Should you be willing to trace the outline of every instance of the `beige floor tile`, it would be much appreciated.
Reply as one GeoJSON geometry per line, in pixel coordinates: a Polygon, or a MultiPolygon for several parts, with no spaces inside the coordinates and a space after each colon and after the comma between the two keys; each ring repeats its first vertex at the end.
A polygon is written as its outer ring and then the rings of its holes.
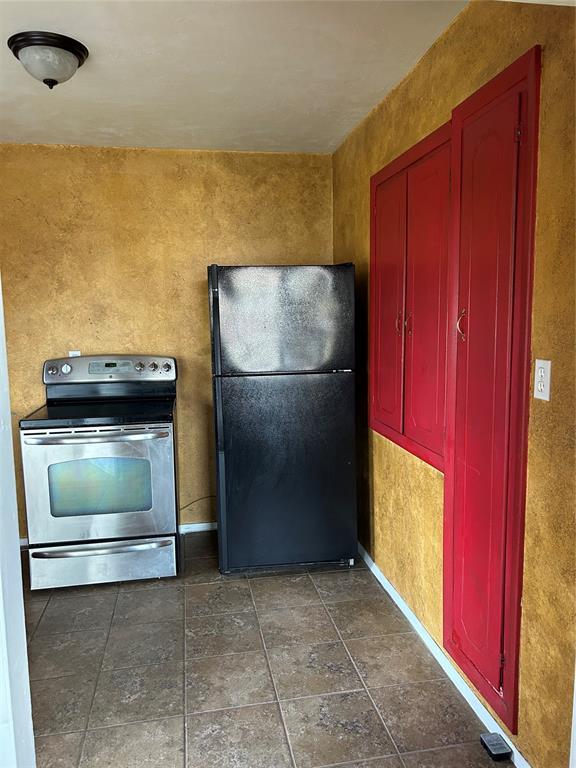
{"type": "Polygon", "coordinates": [[[265,655],[262,651],[218,657],[207,657],[188,660],[186,666],[187,713],[254,704],[274,701],[276,697],[265,655]]]}
{"type": "Polygon", "coordinates": [[[236,581],[232,582],[187,586],[185,590],[186,594],[186,617],[197,616],[203,616],[246,611],[253,611],[254,607],[249,586],[247,581],[236,581]]]}
{"type": "Polygon", "coordinates": [[[267,651],[273,676],[280,699],[362,689],[362,684],[343,644],[339,642],[310,645],[302,645],[274,648],[267,651]]]}
{"type": "Polygon", "coordinates": [[[478,743],[434,750],[407,755],[402,755],[406,768],[492,768],[496,765],[502,768],[510,768],[513,764],[509,761],[501,761],[496,764],[489,756],[485,749],[478,743]]]}
{"type": "Polygon", "coordinates": [[[477,740],[482,730],[480,722],[449,680],[441,680],[432,682],[408,684],[372,689],[371,693],[400,751],[407,752],[468,742],[477,740]]]}
{"type": "Polygon", "coordinates": [[[259,612],[259,618],[266,646],[270,648],[280,646],[300,644],[311,644],[338,640],[338,636],[330,618],[322,605],[313,605],[311,606],[303,606],[259,612]]]}
{"type": "Polygon", "coordinates": [[[77,768],[81,752],[84,739],[84,732],[57,735],[37,737],[35,742],[36,754],[36,768],[77,768]]]}
{"type": "Polygon", "coordinates": [[[318,594],[308,574],[280,576],[273,576],[250,580],[255,605],[257,610],[264,610],[276,608],[284,608],[303,605],[317,604],[321,602],[318,594]]]}
{"type": "Polygon", "coordinates": [[[413,633],[407,634],[392,634],[380,637],[347,640],[346,644],[368,688],[402,683],[427,681],[446,677],[441,668],[421,640],[413,633]]]}
{"type": "Polygon", "coordinates": [[[73,676],[35,681],[31,681],[32,712],[34,728],[34,732],[37,736],[83,730],[86,726],[95,687],[95,679],[75,675],[73,676]]]}
{"type": "Polygon", "coordinates": [[[203,616],[187,619],[185,628],[186,656],[188,658],[254,651],[262,649],[262,641],[258,621],[255,612],[243,612],[209,616],[203,616]]]}
{"type": "Polygon", "coordinates": [[[110,625],[116,601],[116,594],[104,594],[100,595],[86,595],[63,598],[51,598],[40,620],[36,630],[37,635],[89,630],[108,629],[110,625]]]}
{"type": "Polygon", "coordinates": [[[299,768],[310,768],[394,754],[395,750],[385,729],[367,694],[363,691],[359,692],[290,700],[281,702],[290,741],[299,768]]]}
{"type": "Polygon", "coordinates": [[[184,660],[184,623],[180,621],[166,621],[146,624],[118,624],[111,627],[103,662],[103,670],[118,668],[161,663],[184,660]]]}
{"type": "Polygon", "coordinates": [[[91,630],[49,635],[36,635],[28,645],[29,672],[31,680],[37,680],[89,672],[96,674],[100,668],[107,637],[107,630],[91,630]]]}
{"type": "Polygon", "coordinates": [[[361,569],[342,572],[318,573],[310,574],[317,588],[320,595],[325,602],[335,602],[376,598],[380,597],[384,592],[370,572],[361,569]]]}
{"type": "Polygon", "coordinates": [[[138,624],[180,620],[184,619],[184,593],[182,589],[163,589],[161,590],[141,590],[130,592],[122,592],[118,595],[118,599],[114,613],[113,624],[138,624]]]}
{"type": "Polygon", "coordinates": [[[332,603],[328,603],[326,607],[336,624],[343,639],[384,635],[399,632],[408,632],[412,630],[411,626],[383,591],[380,598],[368,600],[360,600],[332,603]]]}
{"type": "Polygon", "coordinates": [[[179,717],[150,722],[136,723],[97,730],[87,731],[80,768],[184,768],[184,725],[183,718],[179,717]]]}
{"type": "Polygon", "coordinates": [[[89,719],[88,727],[92,729],[104,726],[116,725],[184,714],[184,699],[183,692],[184,674],[183,663],[169,663],[121,669],[102,672],[99,678],[89,719]]]}
{"type": "Polygon", "coordinates": [[[269,704],[191,715],[187,717],[188,747],[187,751],[188,757],[187,768],[291,768],[291,761],[288,747],[277,704],[269,704]]]}

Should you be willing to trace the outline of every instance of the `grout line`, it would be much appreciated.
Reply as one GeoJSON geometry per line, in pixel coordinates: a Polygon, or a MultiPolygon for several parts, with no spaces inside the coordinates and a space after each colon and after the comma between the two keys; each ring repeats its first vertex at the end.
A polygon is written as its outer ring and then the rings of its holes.
{"type": "Polygon", "coordinates": [[[248,580],[252,582],[261,580],[268,582],[274,579],[302,579],[306,576],[310,581],[310,574],[306,571],[295,573],[277,573],[266,575],[258,575],[248,576],[248,580]]]}
{"type": "Polygon", "coordinates": [[[393,636],[406,635],[415,635],[416,633],[412,630],[402,630],[404,631],[374,634],[366,635],[354,636],[343,638],[343,642],[351,642],[359,640],[363,640],[380,639],[393,636]]]}
{"type": "MultiPolygon", "coordinates": [[[[183,623],[183,619],[170,619],[162,621],[127,623],[122,621],[114,623],[112,615],[112,622],[109,629],[122,627],[126,628],[140,626],[147,626],[152,624],[183,623]]],[[[73,629],[57,632],[42,632],[38,634],[39,638],[58,636],[69,634],[74,634],[84,632],[108,631],[108,627],[104,626],[98,627],[91,627],[87,629],[73,629]]]]}
{"type": "Polygon", "coordinates": [[[296,760],[290,739],[283,711],[281,706],[275,679],[273,674],[268,652],[264,638],[263,632],[261,626],[258,612],[254,598],[250,579],[248,579],[248,583],[251,597],[255,612],[261,639],[263,651],[265,656],[271,681],[274,689],[276,700],[276,704],[278,708],[288,747],[293,768],[297,768],[296,760]]]}
{"type": "Polygon", "coordinates": [[[446,675],[441,677],[436,677],[419,680],[414,680],[396,683],[390,683],[382,685],[367,686],[369,690],[374,690],[382,688],[394,688],[396,687],[407,686],[426,685],[430,683],[439,682],[446,682],[447,680],[446,675]]]}
{"type": "MultiPolygon", "coordinates": [[[[411,750],[407,752],[403,752],[402,755],[406,756],[413,755],[418,755],[424,753],[428,753],[452,749],[455,749],[462,746],[473,745],[479,744],[479,739],[475,739],[457,743],[444,745],[421,749],[422,750],[411,750]]],[[[507,761],[504,766],[510,768],[512,767],[512,762],[507,761]]]]}
{"type": "Polygon", "coordinates": [[[343,639],[341,634],[320,593],[315,583],[315,585],[325,610],[333,624],[335,630],[349,658],[372,705],[390,740],[402,767],[406,767],[396,743],[370,692],[359,669],[343,639]]]}
{"type": "MultiPolygon", "coordinates": [[[[120,591],[105,590],[101,592],[90,592],[74,593],[70,594],[65,592],[60,592],[56,589],[54,589],[48,601],[52,606],[66,600],[99,598],[112,596],[116,597],[120,591]]],[[[99,585],[95,585],[96,588],[99,585]]]]}
{"type": "MultiPolygon", "coordinates": [[[[168,720],[182,719],[182,715],[168,715],[142,720],[135,720],[127,722],[98,726],[86,729],[86,733],[90,733],[115,728],[125,728],[133,725],[144,724],[154,722],[160,722],[168,720]]],[[[118,768],[123,768],[123,766],[119,766],[118,768]]]]}
{"type": "Polygon", "coordinates": [[[370,758],[363,759],[358,763],[354,762],[350,763],[349,761],[328,764],[324,764],[320,766],[314,766],[314,768],[350,768],[350,766],[360,765],[363,766],[366,764],[366,768],[369,768],[370,764],[374,764],[378,761],[386,760],[389,758],[394,758],[398,756],[392,753],[391,754],[370,758]]]}
{"type": "Polygon", "coordinates": [[[36,623],[27,641],[27,646],[29,646],[32,640],[36,635],[38,628],[48,606],[50,598],[48,598],[36,623]]]}
{"type": "Polygon", "coordinates": [[[223,707],[206,710],[196,710],[189,713],[189,716],[212,714],[227,711],[250,708],[266,705],[278,705],[280,703],[274,699],[268,699],[262,701],[250,703],[251,704],[234,705],[223,707]]]}
{"type": "MultiPolygon", "coordinates": [[[[170,664],[172,665],[181,664],[184,668],[185,659],[181,658],[154,662],[135,664],[124,666],[105,668],[101,668],[100,672],[112,673],[134,669],[162,666],[170,664]]],[[[81,674],[85,677],[86,681],[95,680],[99,677],[99,672],[94,669],[94,676],[90,673],[85,673],[81,670],[75,670],[66,674],[59,674],[47,677],[39,678],[30,678],[30,682],[35,682],[39,683],[56,680],[64,680],[81,674]]],[[[220,656],[214,656],[210,657],[196,657],[187,660],[192,661],[199,660],[203,658],[217,658],[220,656]]],[[[256,653],[259,651],[250,651],[246,653],[256,653]]],[[[378,688],[383,687],[390,687],[388,686],[377,686],[378,688]]]]}
{"type": "MultiPolygon", "coordinates": [[[[335,691],[320,692],[311,694],[306,694],[298,696],[291,696],[280,699],[280,701],[285,702],[296,701],[314,698],[336,696],[353,693],[364,692],[364,689],[361,685],[355,688],[335,691]]],[[[338,644],[336,640],[334,644],[338,644]]]]}
{"type": "Polygon", "coordinates": [[[96,695],[98,685],[103,668],[104,661],[112,627],[112,624],[119,596],[119,592],[117,592],[115,596],[114,606],[112,612],[101,660],[100,667],[97,675],[89,710],[85,723],[84,735],[80,752],[80,756],[76,766],[80,766],[84,755],[84,751],[86,740],[86,735],[96,695]]]}

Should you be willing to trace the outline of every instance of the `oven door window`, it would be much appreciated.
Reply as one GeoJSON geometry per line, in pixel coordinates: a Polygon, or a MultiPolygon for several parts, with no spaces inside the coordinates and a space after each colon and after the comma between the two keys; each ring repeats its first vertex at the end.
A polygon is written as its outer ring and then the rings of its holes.
{"type": "Polygon", "coordinates": [[[48,467],[48,477],[51,515],[56,518],[76,516],[126,513],[151,510],[152,504],[152,483],[150,462],[146,459],[117,457],[100,457],[75,460],[53,464],[48,467]]]}

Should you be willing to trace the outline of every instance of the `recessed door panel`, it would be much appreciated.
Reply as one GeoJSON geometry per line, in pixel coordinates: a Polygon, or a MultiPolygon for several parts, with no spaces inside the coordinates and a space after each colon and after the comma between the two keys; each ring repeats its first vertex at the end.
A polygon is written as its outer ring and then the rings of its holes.
{"type": "Polygon", "coordinates": [[[458,320],[456,363],[456,394],[454,484],[454,559],[452,640],[494,689],[500,689],[504,605],[505,547],[512,340],[512,308],[514,281],[514,244],[518,147],[515,134],[519,118],[519,95],[512,93],[468,119],[462,127],[458,320]]]}
{"type": "Polygon", "coordinates": [[[371,400],[373,420],[402,432],[403,356],[405,259],[406,253],[406,173],[401,173],[379,184],[375,193],[375,248],[373,266],[373,318],[371,342],[372,385],[371,400]]]}
{"type": "Polygon", "coordinates": [[[407,253],[404,424],[405,435],[438,454],[443,454],[445,402],[447,266],[449,203],[450,148],[447,144],[409,168],[407,199],[407,253]]]}

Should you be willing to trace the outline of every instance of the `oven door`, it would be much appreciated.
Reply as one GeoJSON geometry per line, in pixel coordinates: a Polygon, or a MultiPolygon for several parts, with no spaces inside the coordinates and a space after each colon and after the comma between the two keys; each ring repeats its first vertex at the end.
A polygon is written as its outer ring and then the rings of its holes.
{"type": "Polygon", "coordinates": [[[176,509],[173,435],[172,424],[142,425],[112,427],[40,430],[22,430],[21,435],[29,543],[34,545],[61,542],[108,539],[176,533],[176,509]]]}

